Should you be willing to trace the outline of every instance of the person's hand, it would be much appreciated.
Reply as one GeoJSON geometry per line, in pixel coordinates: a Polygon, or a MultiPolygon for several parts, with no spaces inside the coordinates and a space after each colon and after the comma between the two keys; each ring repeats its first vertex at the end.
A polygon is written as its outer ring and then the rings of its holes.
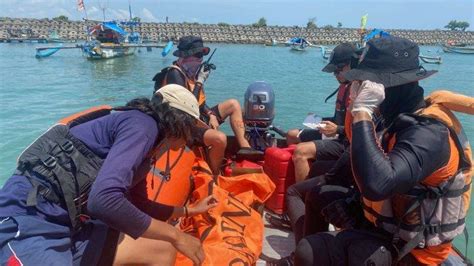
{"type": "Polygon", "coordinates": [[[209,116],[209,125],[212,129],[216,129],[216,131],[219,127],[219,123],[216,116],[217,115],[211,114],[209,116]]]}
{"type": "Polygon", "coordinates": [[[385,90],[384,85],[366,80],[361,83],[358,81],[354,81],[351,85],[351,90],[350,94],[351,102],[351,107],[350,109],[353,116],[356,112],[360,112],[362,111],[366,112],[371,116],[373,115],[374,111],[383,101],[385,97],[385,90]]]}
{"type": "Polygon", "coordinates": [[[202,66],[200,69],[199,74],[198,72],[196,82],[203,84],[207,79],[208,78],[210,73],[210,69],[205,67],[206,66],[202,66]]]}
{"type": "Polygon", "coordinates": [[[179,231],[178,232],[175,242],[173,240],[172,245],[180,252],[191,260],[192,260],[194,265],[201,265],[205,258],[205,254],[201,242],[196,238],[183,232],[179,231]]]}
{"type": "Polygon", "coordinates": [[[203,213],[205,213],[210,209],[215,207],[218,205],[218,201],[211,195],[199,201],[192,206],[188,207],[189,215],[192,216],[203,213]]]}
{"type": "Polygon", "coordinates": [[[337,125],[334,123],[330,121],[321,121],[321,124],[326,125],[322,127],[319,130],[321,133],[328,137],[333,137],[336,135],[337,131],[337,125]]]}

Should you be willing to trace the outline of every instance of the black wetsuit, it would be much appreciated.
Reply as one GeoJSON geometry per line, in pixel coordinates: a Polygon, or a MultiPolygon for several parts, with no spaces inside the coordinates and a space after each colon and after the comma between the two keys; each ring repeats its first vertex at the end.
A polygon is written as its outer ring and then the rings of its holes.
{"type": "Polygon", "coordinates": [[[287,212],[295,238],[295,243],[298,243],[305,235],[312,234],[319,232],[327,231],[329,225],[321,215],[321,209],[334,200],[346,197],[349,192],[348,188],[353,184],[353,179],[350,167],[350,151],[348,146],[338,161],[315,161],[311,167],[310,176],[312,177],[287,188],[286,195],[287,212]],[[320,187],[326,185],[331,185],[334,189],[334,194],[328,193],[324,193],[324,195],[320,195],[320,187]],[[309,201],[316,203],[311,205],[309,201]],[[339,192],[344,191],[344,193],[339,192]]]}
{"type": "MultiPolygon", "coordinates": [[[[377,142],[373,123],[369,121],[362,121],[354,124],[352,128],[351,161],[355,180],[362,196],[370,200],[377,201],[387,199],[397,193],[404,193],[447,163],[450,157],[449,132],[447,128],[438,121],[431,119],[416,119],[409,115],[400,115],[386,132],[391,133],[396,133],[396,142],[392,149],[388,152],[384,142],[385,151],[381,149],[377,142]]],[[[322,265],[361,265],[372,259],[376,266],[392,260],[391,249],[391,235],[373,227],[360,229],[351,229],[338,232],[320,233],[308,236],[299,242],[295,258],[297,265],[312,265],[316,263],[322,265]]],[[[416,265],[416,260],[411,256],[405,256],[404,261],[405,265],[416,265]]]]}

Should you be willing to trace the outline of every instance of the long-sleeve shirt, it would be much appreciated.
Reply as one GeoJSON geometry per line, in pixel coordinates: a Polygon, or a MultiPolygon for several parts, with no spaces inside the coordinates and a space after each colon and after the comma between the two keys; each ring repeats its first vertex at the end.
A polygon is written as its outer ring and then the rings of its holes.
{"type": "Polygon", "coordinates": [[[369,121],[361,121],[352,125],[351,162],[355,180],[363,196],[372,201],[378,201],[387,199],[397,193],[405,193],[434,172],[444,166],[448,161],[450,157],[449,132],[447,128],[439,122],[432,119],[419,123],[413,123],[413,117],[402,115],[404,119],[397,119],[392,127],[396,129],[396,142],[390,151],[381,149],[376,139],[373,122],[369,121]]]}
{"type": "MultiPolygon", "coordinates": [[[[96,119],[74,127],[70,130],[73,135],[80,140],[97,155],[105,159],[103,164],[92,186],[88,201],[88,211],[91,216],[101,220],[116,229],[136,238],[142,235],[152,221],[150,215],[144,212],[145,206],[135,206],[128,200],[128,193],[131,187],[135,173],[145,157],[153,147],[158,135],[158,127],[154,119],[140,111],[132,110],[133,111],[118,112],[96,119]]],[[[27,195],[32,186],[26,177],[15,175],[8,180],[0,191],[0,217],[6,217],[28,214],[26,204],[27,195]]],[[[40,197],[36,207],[39,216],[63,224],[69,224],[68,212],[59,205],[50,203],[40,197]]],[[[167,219],[172,213],[172,207],[164,205],[154,211],[163,214],[163,220],[167,219]]],[[[152,216],[158,216],[155,212],[152,216]]]]}

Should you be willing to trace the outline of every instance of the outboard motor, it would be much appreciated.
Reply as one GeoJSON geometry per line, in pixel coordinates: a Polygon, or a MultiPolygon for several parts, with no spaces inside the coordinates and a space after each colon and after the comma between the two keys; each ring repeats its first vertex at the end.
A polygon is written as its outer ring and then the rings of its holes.
{"type": "Polygon", "coordinates": [[[267,147],[274,145],[275,134],[269,132],[275,115],[275,95],[273,89],[268,83],[262,81],[258,81],[249,85],[245,93],[244,104],[244,121],[246,130],[246,134],[249,140],[251,146],[255,149],[263,151],[267,147]]]}

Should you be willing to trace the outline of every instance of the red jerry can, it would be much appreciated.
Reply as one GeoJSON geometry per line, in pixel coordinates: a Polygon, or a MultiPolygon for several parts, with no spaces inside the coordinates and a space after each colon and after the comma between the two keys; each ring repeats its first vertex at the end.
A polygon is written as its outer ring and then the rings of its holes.
{"type": "Polygon", "coordinates": [[[292,156],[296,145],[292,145],[286,148],[269,147],[265,151],[263,170],[269,176],[276,186],[275,190],[270,198],[265,203],[267,208],[278,214],[282,214],[285,209],[285,199],[286,189],[291,185],[295,183],[295,174],[292,156]]]}
{"type": "Polygon", "coordinates": [[[224,168],[224,176],[235,176],[244,174],[255,173],[263,173],[263,171],[261,163],[257,163],[246,160],[241,160],[243,161],[231,162],[224,168]]]}

